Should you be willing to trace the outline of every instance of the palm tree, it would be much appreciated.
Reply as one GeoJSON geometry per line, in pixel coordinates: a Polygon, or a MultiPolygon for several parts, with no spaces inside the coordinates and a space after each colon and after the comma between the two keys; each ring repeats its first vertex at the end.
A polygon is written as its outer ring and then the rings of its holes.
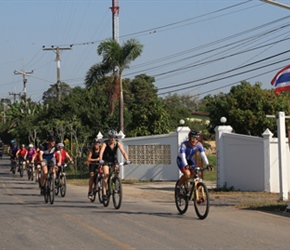
{"type": "Polygon", "coordinates": [[[97,50],[98,55],[102,55],[103,57],[102,63],[94,64],[87,73],[85,81],[86,86],[89,87],[102,79],[109,74],[113,77],[113,82],[112,87],[108,86],[110,95],[110,114],[112,114],[114,109],[114,103],[118,98],[120,102],[120,130],[124,132],[123,110],[124,108],[123,99],[122,78],[122,74],[125,68],[129,68],[131,62],[141,55],[143,49],[143,45],[136,40],[132,39],[125,41],[121,46],[115,39],[109,38],[100,43],[97,50]]]}

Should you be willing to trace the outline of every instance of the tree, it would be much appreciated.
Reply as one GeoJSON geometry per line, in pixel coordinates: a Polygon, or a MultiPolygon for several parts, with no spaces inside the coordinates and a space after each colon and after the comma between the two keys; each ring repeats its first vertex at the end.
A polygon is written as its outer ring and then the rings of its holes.
{"type": "Polygon", "coordinates": [[[213,96],[208,96],[204,98],[204,102],[206,102],[206,106],[210,115],[211,125],[211,131],[213,134],[215,126],[220,125],[220,118],[224,115],[227,119],[227,124],[230,124],[237,133],[259,136],[263,133],[266,128],[269,128],[270,130],[275,132],[277,127],[275,119],[267,119],[266,115],[276,114],[282,110],[286,113],[289,113],[290,109],[290,99],[285,96],[278,96],[271,90],[265,90],[261,89],[261,83],[256,83],[252,86],[249,82],[241,82],[240,85],[232,87],[228,94],[223,94],[223,93],[213,96]]]}
{"type": "Polygon", "coordinates": [[[110,109],[109,114],[112,114],[114,110],[114,102],[119,98],[119,108],[120,130],[124,132],[123,107],[123,98],[122,75],[124,69],[129,68],[131,62],[141,55],[143,47],[144,46],[134,39],[127,40],[122,46],[115,40],[110,38],[100,43],[97,50],[98,54],[103,56],[102,63],[93,65],[88,72],[86,78],[86,85],[89,85],[102,79],[105,75],[110,74],[113,76],[113,84],[110,88],[114,91],[110,91],[110,109]]]}
{"type": "MultiPolygon", "coordinates": [[[[57,89],[57,84],[52,84],[48,90],[43,93],[43,95],[42,99],[44,104],[49,104],[47,103],[53,102],[57,100],[57,94],[58,96],[57,89]]],[[[64,82],[60,82],[60,92],[62,97],[67,96],[71,91],[71,87],[67,84],[64,82]]]]}
{"type": "Polygon", "coordinates": [[[127,121],[126,128],[129,131],[128,136],[139,136],[146,135],[163,134],[169,132],[169,122],[170,118],[168,113],[165,107],[163,99],[157,97],[157,89],[153,84],[155,80],[153,77],[148,76],[143,74],[136,76],[132,81],[124,80],[124,90],[126,94],[125,102],[128,112],[128,117],[127,121]]]}

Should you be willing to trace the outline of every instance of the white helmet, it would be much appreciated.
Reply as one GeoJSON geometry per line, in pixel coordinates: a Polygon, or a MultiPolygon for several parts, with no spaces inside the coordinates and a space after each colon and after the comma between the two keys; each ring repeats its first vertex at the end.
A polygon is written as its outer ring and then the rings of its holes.
{"type": "Polygon", "coordinates": [[[33,144],[29,144],[28,147],[31,148],[33,147],[33,144]]]}
{"type": "Polygon", "coordinates": [[[60,147],[64,147],[64,144],[62,143],[58,143],[57,146],[60,147]]]}

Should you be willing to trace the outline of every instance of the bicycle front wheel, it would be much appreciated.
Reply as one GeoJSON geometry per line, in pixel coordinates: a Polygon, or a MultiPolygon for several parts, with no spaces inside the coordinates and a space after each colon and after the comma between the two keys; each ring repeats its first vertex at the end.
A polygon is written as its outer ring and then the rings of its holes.
{"type": "Polygon", "coordinates": [[[122,199],[122,185],[121,181],[119,177],[114,177],[112,180],[112,194],[113,202],[115,209],[119,209],[121,205],[122,199]]]}
{"type": "Polygon", "coordinates": [[[46,183],[44,187],[44,199],[45,203],[48,203],[49,195],[49,183],[47,179],[46,182],[46,183]]]}
{"type": "Polygon", "coordinates": [[[110,177],[108,180],[106,192],[106,199],[103,199],[103,204],[106,208],[109,204],[110,202],[110,198],[111,192],[110,194],[111,188],[111,183],[112,181],[110,177]]]}
{"type": "Polygon", "coordinates": [[[179,180],[177,180],[175,187],[175,202],[177,209],[180,214],[183,214],[187,211],[188,207],[188,203],[189,203],[187,194],[186,189],[184,183],[179,189],[179,191],[177,188],[179,180]]]}
{"type": "Polygon", "coordinates": [[[103,203],[102,194],[102,178],[98,178],[96,186],[97,185],[96,189],[97,188],[99,202],[102,203],[103,203]]]}
{"type": "Polygon", "coordinates": [[[51,176],[48,181],[49,183],[49,196],[50,204],[53,204],[54,203],[55,189],[55,181],[53,176],[51,176]]]}
{"type": "Polygon", "coordinates": [[[66,178],[65,174],[62,174],[60,182],[59,186],[60,184],[60,189],[61,197],[64,197],[66,194],[66,187],[67,189],[66,182],[66,178]]]}
{"type": "Polygon", "coordinates": [[[209,195],[208,190],[206,186],[203,182],[198,182],[200,183],[197,183],[196,187],[194,190],[194,206],[196,213],[200,220],[201,219],[205,219],[207,216],[209,212],[209,208],[210,204],[209,201],[209,195]]]}
{"type": "Polygon", "coordinates": [[[19,169],[20,175],[20,177],[24,177],[23,176],[24,171],[23,166],[20,166],[20,171],[19,169]]]}

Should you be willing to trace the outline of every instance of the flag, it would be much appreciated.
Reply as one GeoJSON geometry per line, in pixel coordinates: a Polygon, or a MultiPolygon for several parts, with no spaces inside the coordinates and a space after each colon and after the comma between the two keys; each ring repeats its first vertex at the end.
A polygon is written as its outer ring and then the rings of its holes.
{"type": "Polygon", "coordinates": [[[274,77],[271,82],[271,83],[274,87],[275,88],[274,92],[277,94],[281,93],[279,92],[290,90],[290,65],[287,66],[279,71],[274,77]]]}

